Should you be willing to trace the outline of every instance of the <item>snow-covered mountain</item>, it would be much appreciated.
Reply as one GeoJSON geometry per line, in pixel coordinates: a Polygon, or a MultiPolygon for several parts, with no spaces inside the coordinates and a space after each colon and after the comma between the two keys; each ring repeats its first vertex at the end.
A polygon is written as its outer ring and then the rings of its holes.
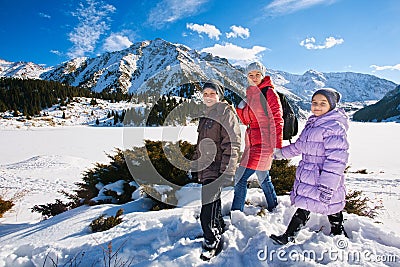
{"type": "Polygon", "coordinates": [[[95,58],[77,58],[59,65],[47,72],[42,74],[41,78],[45,80],[52,80],[70,84],[74,86],[81,86],[86,87],[98,92],[105,90],[112,90],[119,89],[123,92],[134,92],[151,91],[157,93],[164,93],[173,89],[190,81],[203,81],[210,78],[216,78],[224,80],[226,86],[243,87],[244,81],[237,69],[232,66],[227,60],[216,57],[206,53],[200,53],[185,46],[178,44],[174,44],[161,39],[156,39],[153,41],[145,41],[136,43],[124,50],[109,53],[105,53],[95,58]],[[238,81],[242,80],[238,85],[238,81]]]}
{"type": "Polygon", "coordinates": [[[396,86],[396,84],[392,82],[372,75],[349,72],[340,72],[324,73],[313,70],[310,70],[301,75],[290,74],[290,73],[279,71],[268,71],[275,84],[286,88],[303,99],[310,99],[314,91],[323,87],[329,87],[334,88],[342,94],[342,100],[345,102],[351,102],[375,100],[381,99],[388,91],[393,90],[396,86]]]}
{"type": "Polygon", "coordinates": [[[52,68],[47,68],[37,64],[30,62],[11,62],[0,59],[0,77],[10,77],[26,79],[39,79],[40,75],[45,72],[49,71],[52,68]]]}
{"type": "MultiPolygon", "coordinates": [[[[138,92],[149,91],[162,94],[174,90],[179,90],[180,85],[193,81],[203,81],[210,78],[216,78],[223,81],[226,87],[242,93],[247,83],[243,68],[231,64],[225,59],[214,56],[208,53],[201,53],[184,45],[171,43],[159,38],[154,40],[138,42],[126,49],[109,53],[105,53],[94,58],[76,58],[53,67],[46,69],[33,63],[13,63],[0,61],[0,76],[15,77],[31,77],[57,81],[75,86],[83,86],[98,92],[105,90],[114,90],[118,89],[124,92],[138,92]]],[[[315,90],[322,87],[332,87],[342,93],[343,102],[360,102],[380,100],[384,95],[395,88],[396,84],[390,81],[366,74],[347,72],[322,73],[314,70],[310,70],[301,75],[274,70],[268,70],[277,89],[287,93],[292,101],[299,103],[300,107],[304,109],[308,108],[309,98],[315,90]]]]}
{"type": "Polygon", "coordinates": [[[399,121],[400,119],[400,86],[397,86],[395,89],[387,93],[381,100],[374,104],[363,108],[354,113],[353,119],[359,121],[385,121],[383,120],[392,121],[390,120],[399,121]]]}

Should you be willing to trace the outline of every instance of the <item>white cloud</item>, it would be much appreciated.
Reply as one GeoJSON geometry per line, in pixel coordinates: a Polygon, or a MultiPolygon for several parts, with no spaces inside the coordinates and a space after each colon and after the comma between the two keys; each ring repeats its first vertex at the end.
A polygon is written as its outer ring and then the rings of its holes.
{"type": "Polygon", "coordinates": [[[166,24],[174,22],[183,18],[191,16],[199,13],[200,7],[206,3],[210,0],[163,0],[157,4],[151,11],[150,9],[149,15],[147,21],[150,25],[160,29],[166,24]]]}
{"type": "Polygon", "coordinates": [[[326,49],[334,47],[334,46],[342,44],[344,41],[345,40],[341,38],[337,39],[333,37],[328,37],[326,38],[324,43],[319,45],[316,44],[316,41],[314,37],[310,37],[312,38],[307,38],[299,43],[299,44],[307,49],[315,49],[313,50],[320,49],[326,49]]]}
{"type": "Polygon", "coordinates": [[[219,40],[219,36],[221,35],[220,29],[219,31],[214,25],[206,24],[202,25],[190,23],[187,23],[186,26],[187,28],[200,34],[204,33],[211,39],[216,38],[214,39],[219,40]]]}
{"type": "Polygon", "coordinates": [[[338,0],[274,0],[269,4],[265,7],[265,11],[270,14],[277,15],[281,15],[286,14],[293,13],[300,10],[309,8],[316,5],[321,4],[329,4],[333,3],[338,0]]]}
{"type": "Polygon", "coordinates": [[[114,33],[113,33],[108,37],[107,37],[103,46],[103,49],[108,52],[117,51],[127,48],[132,45],[132,43],[129,39],[129,38],[120,34],[114,33]]]}
{"type": "Polygon", "coordinates": [[[51,19],[51,16],[47,14],[41,12],[40,11],[39,16],[47,19],[51,19]]]}
{"type": "Polygon", "coordinates": [[[371,65],[370,68],[374,68],[376,72],[377,71],[392,70],[400,70],[400,64],[397,64],[393,66],[388,65],[386,66],[371,65]]]}
{"type": "Polygon", "coordinates": [[[250,32],[248,28],[243,28],[242,26],[238,26],[234,25],[230,27],[231,31],[232,32],[226,33],[226,37],[229,38],[235,38],[239,37],[243,39],[245,39],[249,38],[250,34],[250,32]]]}
{"type": "Polygon", "coordinates": [[[58,56],[62,56],[63,54],[63,53],[57,50],[50,50],[50,53],[54,54],[58,56]]]}
{"type": "Polygon", "coordinates": [[[267,47],[255,46],[251,48],[245,48],[229,43],[223,44],[225,45],[216,44],[212,47],[205,48],[200,51],[205,52],[213,54],[213,55],[225,58],[229,60],[242,62],[249,61],[260,60],[260,56],[258,54],[263,51],[267,50],[267,47]]]}
{"type": "Polygon", "coordinates": [[[105,3],[101,1],[96,3],[95,0],[87,0],[85,7],[81,2],[76,11],[71,14],[77,18],[79,22],[77,26],[69,34],[69,39],[73,44],[72,48],[67,53],[70,58],[83,57],[86,53],[90,53],[94,51],[97,42],[102,34],[104,34],[109,28],[109,20],[108,15],[116,10],[114,6],[105,3]]]}

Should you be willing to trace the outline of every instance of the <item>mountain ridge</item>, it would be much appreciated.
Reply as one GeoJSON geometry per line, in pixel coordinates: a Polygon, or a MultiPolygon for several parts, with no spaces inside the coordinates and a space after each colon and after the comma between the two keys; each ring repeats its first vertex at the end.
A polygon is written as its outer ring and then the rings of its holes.
{"type": "MultiPolygon", "coordinates": [[[[220,79],[228,89],[230,88],[243,93],[247,83],[242,67],[230,64],[227,59],[221,58],[208,53],[201,53],[182,44],[176,44],[157,38],[158,39],[138,42],[123,50],[105,53],[93,58],[84,57],[72,59],[55,66],[47,68],[31,62],[10,62],[0,59],[0,77],[30,78],[56,81],[75,86],[85,87],[97,92],[105,90],[119,90],[123,92],[138,92],[149,90],[155,93],[164,94],[175,89],[181,85],[193,81],[202,81],[212,78],[220,79]]],[[[267,69],[267,75],[270,75],[277,90],[287,93],[289,97],[303,108],[307,107],[311,96],[314,91],[322,87],[331,87],[337,89],[342,95],[342,102],[357,102],[378,101],[397,86],[395,83],[372,75],[352,72],[335,72],[325,73],[310,69],[303,74],[293,74],[283,71],[267,69]]]]}
{"type": "Polygon", "coordinates": [[[374,121],[378,122],[383,121],[389,121],[394,120],[400,121],[400,84],[394,90],[390,91],[380,100],[374,104],[365,107],[355,112],[352,118],[357,121],[374,121]]]}

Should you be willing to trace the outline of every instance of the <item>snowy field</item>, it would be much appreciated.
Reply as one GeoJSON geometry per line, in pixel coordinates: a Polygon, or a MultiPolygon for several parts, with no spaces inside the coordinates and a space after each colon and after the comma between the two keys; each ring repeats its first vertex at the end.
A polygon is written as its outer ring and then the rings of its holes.
{"type": "MultiPolygon", "coordinates": [[[[198,217],[200,208],[198,201],[190,202],[199,188],[193,184],[180,193],[180,201],[191,205],[177,209],[150,212],[148,200],[139,197],[125,205],[105,205],[79,208],[40,222],[40,214],[29,212],[33,205],[49,203],[62,196],[57,191],[63,189],[68,191],[74,189],[74,182],[80,181],[82,172],[92,167],[94,162],[108,162],[107,153],[113,154],[114,147],[123,148],[132,145],[141,145],[144,139],[180,139],[196,142],[196,127],[177,128],[174,135],[162,128],[114,128],[78,126],[1,130],[0,179],[0,194],[12,197],[16,192],[23,193],[22,197],[16,200],[13,210],[0,219],[0,266],[106,266],[103,258],[110,243],[117,260],[132,262],[130,266],[278,266],[295,264],[299,266],[345,266],[350,265],[373,266],[400,266],[400,187],[400,166],[398,156],[400,148],[400,123],[361,123],[351,122],[349,133],[350,147],[350,167],[347,179],[347,190],[362,190],[374,202],[383,204],[385,208],[374,220],[345,213],[345,227],[351,238],[327,236],[329,224],[325,217],[313,214],[305,228],[300,231],[296,242],[282,247],[273,244],[268,236],[273,233],[282,233],[295,210],[291,205],[287,196],[280,196],[277,210],[264,216],[256,215],[265,202],[260,189],[250,189],[247,198],[250,202],[243,213],[237,211],[224,218],[229,226],[226,232],[223,252],[209,263],[202,262],[199,258],[201,250],[201,229],[198,217]],[[88,226],[92,220],[102,214],[113,215],[120,208],[124,209],[123,222],[110,230],[99,233],[91,233],[88,226]],[[320,233],[314,232],[324,226],[320,233]],[[365,174],[356,172],[365,169],[365,174]]],[[[232,188],[226,188],[223,197],[223,214],[228,214],[233,196],[232,188]]]]}

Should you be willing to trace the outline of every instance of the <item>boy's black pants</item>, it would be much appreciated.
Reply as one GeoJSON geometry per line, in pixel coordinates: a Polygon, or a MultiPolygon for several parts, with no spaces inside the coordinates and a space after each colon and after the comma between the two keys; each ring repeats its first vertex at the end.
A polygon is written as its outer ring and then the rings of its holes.
{"type": "Polygon", "coordinates": [[[211,184],[214,180],[207,180],[203,182],[202,191],[202,206],[200,215],[200,219],[205,241],[206,240],[212,242],[219,241],[225,225],[222,217],[221,208],[221,198],[220,200],[221,192],[221,187],[216,182],[215,185],[211,184]]]}

